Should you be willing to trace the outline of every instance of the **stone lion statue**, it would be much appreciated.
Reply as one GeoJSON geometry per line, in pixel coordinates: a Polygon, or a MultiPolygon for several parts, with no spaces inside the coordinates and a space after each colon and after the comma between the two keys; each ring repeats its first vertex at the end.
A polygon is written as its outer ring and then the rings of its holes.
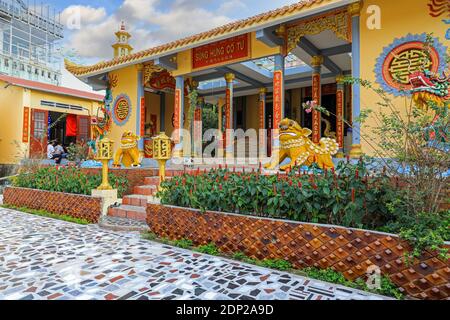
{"type": "Polygon", "coordinates": [[[138,147],[138,142],[141,138],[130,131],[125,131],[122,136],[121,140],[121,144],[119,148],[116,152],[114,158],[114,167],[121,167],[121,163],[126,167],[140,167],[140,153],[138,147]]]}
{"type": "Polygon", "coordinates": [[[303,128],[295,121],[289,119],[285,119],[280,122],[279,128],[280,136],[280,148],[279,157],[273,158],[271,162],[264,167],[267,169],[274,169],[287,158],[291,159],[290,163],[280,167],[280,170],[285,171],[290,169],[296,165],[304,165],[309,166],[315,163],[322,169],[329,169],[334,168],[334,164],[332,160],[332,156],[338,153],[339,146],[336,140],[328,138],[322,138],[318,144],[313,143],[309,137],[312,133],[311,129],[303,128]]]}

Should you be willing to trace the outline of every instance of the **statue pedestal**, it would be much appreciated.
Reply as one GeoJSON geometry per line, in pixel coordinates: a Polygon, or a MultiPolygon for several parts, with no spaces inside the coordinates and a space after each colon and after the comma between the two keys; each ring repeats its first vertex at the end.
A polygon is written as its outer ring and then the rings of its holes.
{"type": "Polygon", "coordinates": [[[115,188],[115,190],[99,190],[96,189],[92,190],[92,196],[94,197],[98,197],[102,198],[102,215],[106,217],[108,210],[109,207],[118,201],[118,192],[115,188]]]}

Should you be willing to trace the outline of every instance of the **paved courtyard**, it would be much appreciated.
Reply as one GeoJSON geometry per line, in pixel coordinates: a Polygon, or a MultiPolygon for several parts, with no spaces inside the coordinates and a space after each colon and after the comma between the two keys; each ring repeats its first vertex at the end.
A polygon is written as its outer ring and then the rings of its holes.
{"type": "Polygon", "coordinates": [[[284,299],[313,300],[328,299],[383,299],[381,297],[284,273],[230,261],[226,259],[204,255],[143,240],[137,233],[121,233],[104,230],[95,225],[83,226],[35,216],[0,208],[0,299],[66,299],[108,299],[135,299],[139,300],[156,299],[218,299],[222,300],[233,299],[284,299]]]}

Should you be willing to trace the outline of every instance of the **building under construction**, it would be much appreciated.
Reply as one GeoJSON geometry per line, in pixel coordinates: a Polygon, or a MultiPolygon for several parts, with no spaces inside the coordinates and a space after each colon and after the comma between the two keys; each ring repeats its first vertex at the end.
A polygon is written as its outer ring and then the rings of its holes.
{"type": "Polygon", "coordinates": [[[61,80],[61,71],[60,73],[61,61],[60,56],[57,52],[58,47],[58,43],[63,37],[63,26],[60,22],[60,17],[56,15],[54,10],[47,6],[26,3],[21,0],[0,0],[0,74],[41,82],[57,85],[59,85],[61,80]]]}

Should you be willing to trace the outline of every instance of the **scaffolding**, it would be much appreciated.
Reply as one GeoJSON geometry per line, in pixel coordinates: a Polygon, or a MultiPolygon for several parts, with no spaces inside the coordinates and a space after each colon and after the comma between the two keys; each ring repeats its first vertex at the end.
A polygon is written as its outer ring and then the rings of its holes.
{"type": "Polygon", "coordinates": [[[20,0],[0,0],[0,73],[12,76],[30,80],[59,85],[61,81],[61,57],[58,51],[60,42],[63,38],[64,28],[60,21],[60,15],[53,9],[52,14],[50,7],[41,4],[37,6],[35,1],[31,10],[30,4],[20,0]]]}

